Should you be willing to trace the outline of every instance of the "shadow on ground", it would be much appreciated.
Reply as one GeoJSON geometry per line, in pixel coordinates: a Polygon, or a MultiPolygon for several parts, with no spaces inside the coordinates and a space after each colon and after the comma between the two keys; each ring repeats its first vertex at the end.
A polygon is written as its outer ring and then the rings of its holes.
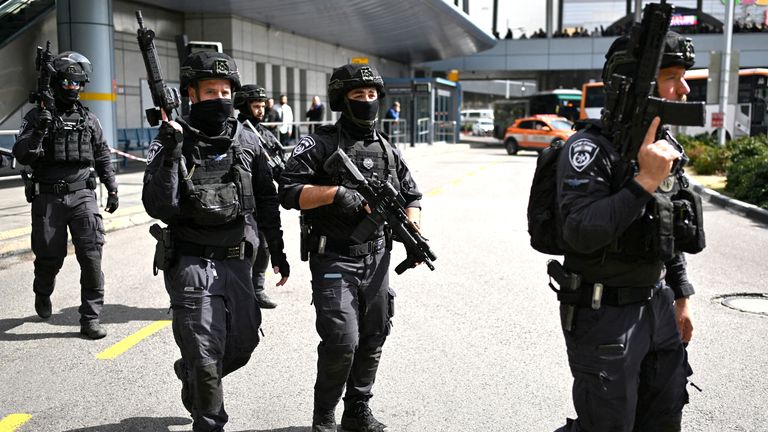
{"type": "MultiPolygon", "coordinates": [[[[54,338],[66,338],[83,337],[79,332],[79,323],[80,315],[77,307],[67,307],[51,315],[49,319],[44,321],[36,315],[19,318],[0,319],[0,341],[24,341],[54,338]],[[59,331],[35,333],[11,333],[12,330],[26,323],[40,323],[42,322],[53,327],[70,327],[73,331],[64,333],[59,331]]],[[[121,324],[136,321],[144,321],[151,322],[161,320],[170,320],[171,316],[166,309],[142,308],[117,304],[108,304],[103,307],[100,321],[107,326],[111,324],[121,324]]],[[[30,309],[33,310],[34,297],[30,295],[30,309]]]]}

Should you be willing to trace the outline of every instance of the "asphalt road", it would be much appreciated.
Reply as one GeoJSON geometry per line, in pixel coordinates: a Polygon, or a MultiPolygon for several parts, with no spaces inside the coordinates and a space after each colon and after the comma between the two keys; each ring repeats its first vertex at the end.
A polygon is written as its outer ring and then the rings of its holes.
{"type": "MultiPolygon", "coordinates": [[[[422,267],[391,278],[397,293],[395,325],[385,347],[372,402],[374,413],[394,431],[552,431],[574,414],[570,400],[570,377],[553,293],[547,288],[546,257],[529,248],[524,209],[536,158],[532,152],[509,157],[501,147],[440,146],[406,151],[406,157],[424,194],[423,229],[438,257],[434,273],[422,267]]],[[[0,314],[0,431],[190,431],[191,421],[180,402],[180,385],[171,367],[178,354],[170,328],[161,321],[171,319],[161,277],[152,277],[151,258],[154,246],[145,223],[109,233],[103,262],[107,294],[103,318],[110,335],[95,342],[78,336],[79,269],[72,253],[67,257],[52,298],[55,314],[45,323],[33,312],[32,258],[29,254],[0,258],[0,294],[4,304],[0,314]],[[150,334],[113,359],[99,359],[100,353],[119,353],[113,346],[150,325],[150,334]],[[23,413],[32,417],[7,417],[23,413]]],[[[689,274],[698,292],[692,299],[695,329],[690,351],[694,382],[703,392],[689,388],[691,400],[684,413],[684,431],[768,431],[768,376],[766,372],[768,317],[735,311],[722,306],[715,296],[740,292],[766,293],[768,229],[719,208],[706,205],[707,250],[689,258],[689,274]]],[[[309,432],[317,345],[308,267],[298,259],[297,212],[282,212],[292,274],[287,286],[267,290],[280,306],[264,313],[264,337],[248,365],[224,380],[226,405],[231,418],[227,431],[309,432]]],[[[123,202],[138,202],[138,196],[125,195],[123,202]]],[[[403,257],[402,249],[397,249],[393,262],[403,257]]],[[[273,285],[279,279],[272,274],[268,280],[273,285]]]]}

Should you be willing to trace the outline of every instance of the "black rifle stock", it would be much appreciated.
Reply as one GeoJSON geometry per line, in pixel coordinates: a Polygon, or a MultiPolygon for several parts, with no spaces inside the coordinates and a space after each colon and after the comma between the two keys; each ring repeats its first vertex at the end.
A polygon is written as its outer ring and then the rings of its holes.
{"type": "MultiPolygon", "coordinates": [[[[619,148],[624,162],[635,161],[647,131],[654,117],[659,116],[662,124],[685,126],[703,126],[705,122],[705,110],[703,102],[694,103],[667,101],[654,95],[656,78],[661,62],[666,37],[672,14],[672,6],[662,0],[660,4],[653,3],[646,5],[641,24],[633,26],[626,50],[618,52],[612,56],[606,69],[605,77],[606,103],[602,115],[603,130],[619,148]],[[617,74],[619,68],[627,69],[628,65],[634,66],[628,75],[617,74]]],[[[662,132],[660,128],[655,139],[661,138],[662,132]]]]}
{"type": "Polygon", "coordinates": [[[54,56],[50,50],[51,46],[51,42],[47,40],[45,51],[42,47],[38,46],[36,55],[35,66],[38,73],[37,87],[36,91],[31,92],[29,96],[29,103],[38,104],[43,109],[54,110],[55,106],[54,98],[50,86],[51,80],[56,72],[52,64],[54,56]]]}
{"type": "Polygon", "coordinates": [[[406,259],[396,266],[395,273],[401,274],[408,269],[414,267],[421,262],[425,263],[430,270],[435,270],[432,261],[436,260],[436,256],[429,246],[427,241],[407,217],[404,207],[404,199],[389,182],[376,179],[367,180],[342,149],[337,149],[328,159],[324,166],[325,171],[329,173],[343,172],[356,187],[357,191],[362,195],[372,211],[352,233],[352,240],[359,243],[364,241],[377,227],[384,223],[391,229],[396,239],[404,244],[407,254],[406,259]]]}

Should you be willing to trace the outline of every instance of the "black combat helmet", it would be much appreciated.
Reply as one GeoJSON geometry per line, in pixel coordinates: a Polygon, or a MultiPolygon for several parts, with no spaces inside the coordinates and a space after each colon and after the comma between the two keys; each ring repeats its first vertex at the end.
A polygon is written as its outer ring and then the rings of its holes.
{"type": "Polygon", "coordinates": [[[195,81],[203,79],[228,79],[232,84],[232,91],[236,92],[240,90],[240,76],[235,61],[228,55],[223,53],[208,51],[191,53],[183,63],[180,69],[180,90],[182,94],[186,94],[188,86],[195,81]]]}
{"type": "MultiPolygon", "coordinates": [[[[665,40],[660,68],[664,68],[674,66],[682,66],[689,70],[694,65],[695,61],[694,47],[690,38],[684,37],[673,31],[668,31],[665,40]]],[[[621,75],[629,75],[636,69],[637,65],[632,61],[621,61],[626,58],[625,53],[629,40],[629,36],[622,36],[614,40],[605,56],[606,60],[603,69],[602,77],[604,82],[610,77],[605,76],[611,64],[614,73],[621,75]]]]}
{"type": "Polygon", "coordinates": [[[92,70],[91,63],[86,57],[79,53],[72,51],[66,51],[56,56],[53,60],[53,68],[57,71],[54,79],[60,81],[65,79],[82,83],[89,82],[89,74],[92,70]]]}
{"type": "Polygon", "coordinates": [[[335,69],[331,75],[328,87],[328,94],[331,111],[343,111],[345,106],[344,99],[349,91],[356,88],[365,87],[376,87],[378,94],[378,98],[382,99],[385,95],[384,83],[382,78],[373,66],[362,64],[348,64],[335,69]]]}
{"type": "Polygon", "coordinates": [[[674,31],[669,31],[666,36],[663,55],[660,68],[665,68],[673,66],[681,66],[688,70],[695,65],[695,55],[693,43],[691,38],[684,37],[674,31]]]}
{"type": "Polygon", "coordinates": [[[268,100],[265,88],[250,84],[242,86],[240,90],[235,93],[233,106],[240,111],[244,111],[249,112],[248,104],[253,101],[264,101],[268,100]]]}

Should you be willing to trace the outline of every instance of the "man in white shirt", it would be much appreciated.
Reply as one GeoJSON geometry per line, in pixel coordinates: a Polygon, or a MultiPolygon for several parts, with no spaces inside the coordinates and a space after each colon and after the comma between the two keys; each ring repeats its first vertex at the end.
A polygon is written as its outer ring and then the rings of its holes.
{"type": "Polygon", "coordinates": [[[282,124],[279,130],[279,137],[281,144],[286,145],[290,140],[292,135],[294,118],[292,110],[288,103],[287,96],[284,94],[280,96],[280,103],[279,110],[281,114],[281,118],[282,124]]]}

